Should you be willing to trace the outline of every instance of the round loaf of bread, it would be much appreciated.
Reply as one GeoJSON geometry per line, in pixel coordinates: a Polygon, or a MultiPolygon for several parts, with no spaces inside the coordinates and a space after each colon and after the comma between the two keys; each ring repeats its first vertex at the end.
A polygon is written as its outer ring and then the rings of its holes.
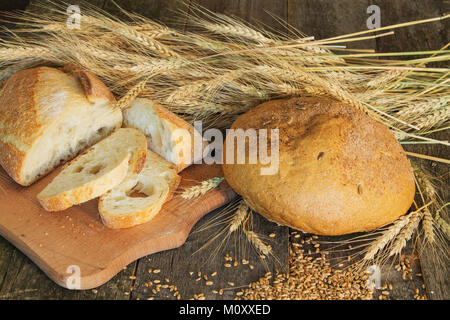
{"type": "MultiPolygon", "coordinates": [[[[271,221],[306,232],[324,235],[339,235],[372,230],[392,222],[407,212],[411,205],[415,194],[415,185],[412,169],[401,146],[387,127],[349,105],[328,98],[294,98],[285,100],[275,100],[264,103],[241,115],[233,124],[231,129],[255,129],[259,135],[263,132],[258,129],[268,129],[269,145],[271,140],[270,129],[279,129],[279,155],[278,170],[272,175],[261,175],[261,168],[267,167],[271,164],[262,164],[259,157],[255,165],[249,163],[249,151],[245,156],[246,161],[242,164],[223,163],[223,170],[227,181],[235,191],[243,197],[251,208],[271,221]]],[[[223,149],[226,156],[227,146],[233,140],[227,138],[223,149]]],[[[245,141],[247,152],[250,138],[245,141]]],[[[228,148],[236,151],[237,144],[228,148]]],[[[268,145],[268,155],[273,156],[268,145]]]]}

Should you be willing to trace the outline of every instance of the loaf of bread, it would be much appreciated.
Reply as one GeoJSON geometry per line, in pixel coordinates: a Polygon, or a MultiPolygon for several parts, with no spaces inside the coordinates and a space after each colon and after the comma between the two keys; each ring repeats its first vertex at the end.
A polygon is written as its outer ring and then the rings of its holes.
{"type": "Polygon", "coordinates": [[[407,212],[411,205],[415,194],[415,186],[413,174],[410,164],[401,146],[386,126],[373,120],[365,114],[348,105],[334,100],[322,98],[295,98],[287,100],[273,100],[258,106],[241,116],[232,124],[232,129],[279,129],[279,169],[274,175],[261,175],[260,169],[267,164],[249,164],[247,153],[245,164],[224,164],[223,169],[226,180],[236,192],[243,196],[250,207],[270,220],[306,232],[324,235],[339,235],[375,229],[390,223],[407,212]]]}
{"type": "Polygon", "coordinates": [[[136,174],[140,172],[144,164],[146,155],[146,138],[140,131],[132,128],[119,128],[109,136],[93,146],[77,157],[65,166],[61,172],[39,193],[37,197],[43,207],[48,211],[58,211],[66,209],[73,205],[82,203],[102,195],[122,182],[127,174],[136,174]]]}
{"type": "Polygon", "coordinates": [[[147,138],[149,149],[155,152],[171,163],[175,164],[178,173],[193,163],[194,157],[194,135],[198,135],[196,139],[202,140],[199,134],[193,127],[193,126],[173,113],[149,99],[138,98],[131,104],[130,108],[124,110],[123,114],[124,118],[124,126],[136,128],[142,131],[147,138]]]}
{"type": "Polygon", "coordinates": [[[100,197],[98,208],[103,222],[106,226],[114,229],[121,228],[126,228],[141,224],[150,221],[160,211],[163,204],[171,198],[181,179],[176,170],[175,165],[167,161],[157,154],[148,149],[146,161],[142,170],[139,174],[129,172],[127,176],[122,183],[100,197]]]}
{"type": "Polygon", "coordinates": [[[9,78],[4,84],[0,92],[0,164],[13,179],[20,184],[25,186],[29,185],[52,170],[61,163],[73,158],[79,153],[108,135],[122,124],[122,112],[115,107],[115,98],[104,84],[91,73],[70,65],[60,69],[45,67],[39,67],[20,71],[9,78]]]}

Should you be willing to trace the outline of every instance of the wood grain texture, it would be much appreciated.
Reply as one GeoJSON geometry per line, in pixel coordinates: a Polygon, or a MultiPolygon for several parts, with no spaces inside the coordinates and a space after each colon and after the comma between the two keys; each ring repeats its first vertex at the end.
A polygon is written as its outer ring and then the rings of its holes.
{"type": "MultiPolygon", "coordinates": [[[[224,182],[198,199],[185,200],[177,193],[171,200],[164,204],[162,209],[151,222],[130,228],[118,230],[110,229],[104,226],[99,218],[96,199],[60,212],[54,213],[47,212],[40,207],[36,196],[59,171],[54,172],[26,189],[7,179],[5,173],[1,172],[2,177],[0,184],[2,191],[0,198],[0,234],[31,258],[50,278],[63,287],[67,287],[72,272],[67,268],[74,266],[79,267],[81,280],[79,289],[88,289],[96,287],[109,280],[127,265],[145,255],[178,247],[182,245],[196,222],[207,213],[232,200],[236,195],[229,186],[224,182]]],[[[217,165],[194,165],[181,172],[182,180],[179,190],[210,178],[222,176],[221,166],[217,165]]]]}
{"type": "Polygon", "coordinates": [[[114,2],[110,0],[104,0],[103,9],[109,13],[115,16],[126,20],[127,17],[122,13],[119,7],[129,12],[133,12],[152,19],[170,27],[179,28],[183,28],[186,17],[184,14],[188,11],[189,1],[184,2],[180,0],[136,0],[132,1],[124,0],[114,0],[114,2]]]}
{"type": "MultiPolygon", "coordinates": [[[[322,39],[367,30],[366,22],[368,17],[367,8],[370,4],[369,0],[342,0],[338,1],[322,0],[288,0],[288,23],[302,32],[309,36],[313,36],[317,39],[322,39]]],[[[375,40],[366,40],[362,41],[338,44],[336,45],[345,45],[349,48],[375,49],[375,40]]]]}
{"type": "Polygon", "coordinates": [[[267,30],[277,33],[285,34],[287,31],[286,25],[288,8],[286,0],[229,0],[225,1],[199,0],[190,0],[191,8],[198,6],[201,8],[205,8],[213,12],[219,13],[238,18],[249,23],[254,26],[261,27],[267,30]]]}

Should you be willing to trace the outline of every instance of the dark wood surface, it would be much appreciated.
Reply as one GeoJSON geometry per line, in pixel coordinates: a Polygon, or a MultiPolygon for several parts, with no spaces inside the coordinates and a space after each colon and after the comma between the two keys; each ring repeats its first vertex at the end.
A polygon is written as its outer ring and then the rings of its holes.
{"type": "MultiPolygon", "coordinates": [[[[289,232],[288,228],[276,226],[259,216],[255,215],[255,231],[267,237],[271,233],[276,233],[276,238],[269,238],[277,259],[259,260],[253,249],[247,245],[239,255],[251,261],[254,269],[250,270],[249,265],[240,265],[230,268],[224,268],[224,255],[228,253],[236,258],[236,248],[241,248],[245,240],[236,236],[223,245],[216,257],[211,254],[213,248],[220,244],[218,240],[205,250],[196,251],[221,228],[212,227],[202,231],[197,231],[217,216],[218,209],[200,221],[184,245],[180,248],[147,256],[131,264],[107,283],[95,290],[81,291],[71,291],[60,287],[47,278],[31,261],[4,239],[0,239],[0,299],[146,299],[152,297],[159,299],[174,299],[173,292],[163,288],[154,294],[155,285],[154,280],[176,286],[183,300],[203,292],[207,299],[232,299],[236,291],[228,282],[233,282],[235,287],[244,286],[262,276],[268,271],[286,272],[288,268],[288,252],[289,232]],[[215,283],[208,287],[204,279],[197,281],[199,271],[215,283]],[[149,273],[149,269],[161,269],[160,273],[149,273]],[[223,288],[223,295],[212,292],[223,288]],[[154,286],[148,286],[151,280],[154,286]],[[216,271],[217,276],[211,276],[216,271]]],[[[122,7],[177,28],[188,28],[187,14],[184,21],[175,18],[174,10],[189,13],[189,7],[197,3],[213,11],[239,17],[254,24],[258,24],[283,32],[288,32],[286,22],[309,35],[313,35],[318,39],[367,29],[366,24],[367,15],[366,10],[370,4],[378,4],[381,9],[382,26],[419,19],[434,17],[450,12],[447,1],[434,0],[280,0],[190,0],[186,6],[175,0],[143,0],[135,1],[115,0],[122,7]],[[276,21],[272,15],[279,17],[283,22],[276,21]]],[[[449,23],[438,22],[397,30],[393,36],[351,44],[351,47],[368,48],[380,51],[410,51],[439,49],[449,41],[449,23]]],[[[395,299],[413,299],[416,288],[425,287],[427,297],[433,299],[450,299],[448,276],[437,271],[430,252],[425,251],[416,261],[413,280],[403,280],[398,272],[386,272],[385,280],[395,287],[389,297],[395,299]],[[445,276],[438,278],[437,273],[445,276]]],[[[438,162],[422,161],[423,166],[441,177],[444,191],[448,192],[449,178],[448,166],[438,162]]],[[[448,147],[434,145],[407,149],[449,159],[448,147]]],[[[110,0],[91,0],[90,2],[114,14],[121,14],[110,0]]],[[[0,10],[11,10],[10,0],[0,1],[0,10]]],[[[448,131],[435,136],[443,139],[449,138],[448,131]]],[[[412,257],[417,256],[410,244],[409,249],[412,257]]]]}

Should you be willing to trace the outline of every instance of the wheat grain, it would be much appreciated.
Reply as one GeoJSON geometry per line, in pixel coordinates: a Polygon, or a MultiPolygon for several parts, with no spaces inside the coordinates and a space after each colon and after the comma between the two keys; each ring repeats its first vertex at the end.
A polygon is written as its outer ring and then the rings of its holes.
{"type": "Polygon", "coordinates": [[[307,300],[328,299],[332,300],[341,299],[373,299],[373,290],[367,287],[368,274],[361,270],[355,265],[350,266],[344,269],[331,266],[330,262],[323,256],[315,258],[304,255],[305,248],[298,243],[291,242],[289,248],[289,274],[284,274],[278,273],[275,275],[268,273],[256,281],[249,284],[247,288],[243,289],[238,297],[245,300],[307,300]]]}

